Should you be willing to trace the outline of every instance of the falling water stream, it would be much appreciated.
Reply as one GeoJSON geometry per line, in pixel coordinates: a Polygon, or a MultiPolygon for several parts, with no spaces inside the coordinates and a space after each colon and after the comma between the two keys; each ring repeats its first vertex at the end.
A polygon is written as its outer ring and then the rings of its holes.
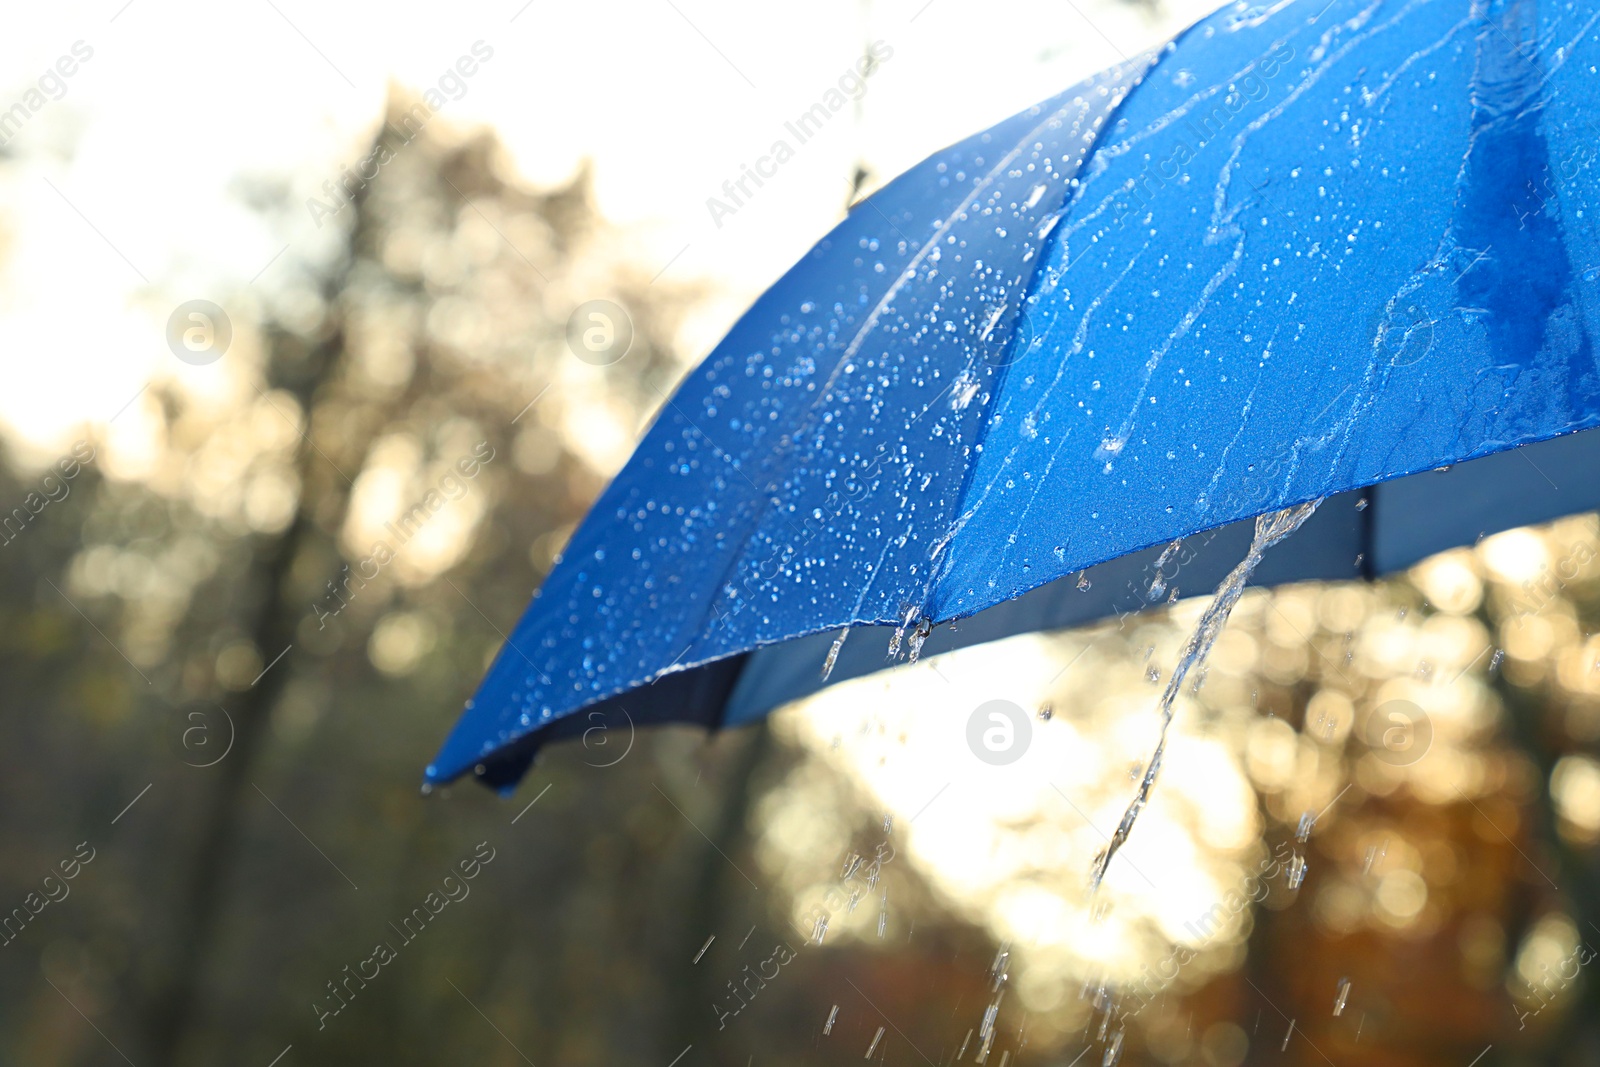
{"type": "Polygon", "coordinates": [[[1205,659],[1221,632],[1250,578],[1267,550],[1297,530],[1311,516],[1321,499],[1257,517],[1252,543],[1244,560],[1233,569],[1220,585],[1184,646],[1160,700],[1161,725],[1159,739],[1140,781],[1137,792],[1104,850],[1097,855],[1091,879],[1091,890],[1098,890],[1113,858],[1128,838],[1139,815],[1147,802],[1162,765],[1169,728],[1173,719],[1175,700],[1190,669],[1205,659]]]}

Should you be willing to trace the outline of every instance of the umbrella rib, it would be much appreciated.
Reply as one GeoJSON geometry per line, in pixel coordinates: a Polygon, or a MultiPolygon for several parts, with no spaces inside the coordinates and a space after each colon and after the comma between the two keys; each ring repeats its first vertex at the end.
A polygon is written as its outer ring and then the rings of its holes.
{"type": "MultiPolygon", "coordinates": [[[[845,349],[808,412],[808,417],[812,416],[832,393],[833,388],[842,370],[857,353],[868,334],[876,329],[879,320],[902,290],[915,276],[923,261],[998,177],[1010,167],[1026,146],[1034,141],[1053,123],[1063,120],[1076,104],[1076,100],[1059,108],[1030,130],[981,178],[939,225],[877,302],[845,349]]],[[[1107,112],[1105,128],[1109,128],[1117,112],[1136,86],[1137,81],[1116,105],[1107,112]]],[[[1031,277],[1037,278],[1044,257],[1040,257],[1031,277]]],[[[1085,150],[1083,162],[1087,162],[1094,149],[1085,150]]],[[[1153,59],[1144,73],[1155,65],[1153,59]]],[[[1063,205],[1062,215],[1066,214],[1067,206],[1063,205]]]]}
{"type": "MultiPolygon", "coordinates": [[[[1149,75],[1162,60],[1158,55],[1149,58],[1144,69],[1116,102],[1108,110],[1100,126],[1102,130],[1114,129],[1120,114],[1149,75]]],[[[1058,224],[1047,237],[1024,291],[1019,307],[1037,292],[1044,263],[1050,258],[1049,249],[1063,238],[1063,228],[1058,224]]],[[[957,519],[953,519],[945,537],[952,541],[962,517],[967,514],[966,502],[975,481],[977,465],[975,461],[965,471],[955,496],[957,519]]],[[[1070,217],[1084,195],[1085,185],[1081,184],[1074,196],[1060,207],[1059,219],[1064,221],[1070,217]]],[[[1085,151],[1075,173],[1081,173],[1100,149],[1098,137],[1085,151]]],[[[984,421],[978,425],[974,447],[982,446],[986,441],[992,422],[984,421]]],[[[925,591],[925,599],[933,598],[942,579],[937,570],[930,572],[930,587],[925,591]]],[[[997,393],[1009,374],[1009,365],[996,368],[993,392],[997,393]]],[[[1175,39],[1175,43],[1195,28],[1191,28],[1175,39]]],[[[1014,149],[1004,162],[1008,163],[1015,154],[1014,149]]]]}
{"type": "MultiPolygon", "coordinates": [[[[815,420],[825,401],[832,395],[840,375],[859,351],[867,336],[876,329],[879,321],[903,288],[915,277],[923,261],[988,188],[1015,160],[1025,146],[1033,141],[1052,123],[1063,119],[1076,103],[1069,103],[1052,113],[1015,144],[973,187],[965,198],[948,214],[880,298],[840,356],[812,403],[789,436],[792,441],[802,435],[815,420]]],[[[760,506],[753,517],[749,529],[756,529],[768,509],[766,494],[761,494],[760,506]]],[[[668,397],[667,402],[702,435],[707,436],[668,397]]],[[[724,570],[724,579],[742,557],[735,553],[724,570]]],[[[912,425],[938,402],[938,396],[908,425],[912,425]]],[[[1040,267],[1036,265],[1028,283],[1031,288],[1040,267]]],[[[870,196],[865,202],[883,215],[870,196]]],[[[833,629],[837,623],[818,628],[817,632],[833,629]]],[[[885,221],[898,233],[891,220],[885,216],[885,221]]],[[[953,379],[939,395],[943,395],[953,384],[953,379]]],[[[857,620],[845,620],[844,625],[854,624],[857,620]]],[[[959,504],[962,494],[958,492],[956,499],[959,504]]],[[[778,456],[780,466],[785,457],[778,456]]]]}
{"type": "MultiPolygon", "coordinates": [[[[740,541],[730,554],[715,588],[719,590],[729,584],[729,576],[745,558],[743,546],[747,543],[752,533],[760,527],[761,520],[770,509],[767,502],[771,494],[762,491],[743,469],[737,458],[722,448],[678,406],[674,396],[667,395],[652,383],[652,387],[667,405],[714,450],[718,458],[723,460],[746,481],[755,492],[758,505],[745,525],[740,541]]],[[[795,524],[792,518],[783,517],[798,538],[804,538],[805,529],[795,524]]],[[[696,637],[690,641],[669,666],[675,665],[695,644],[696,637]]],[[[716,594],[713,592],[713,601],[701,615],[701,630],[714,605],[716,594]]],[[[667,668],[652,673],[654,677],[660,677],[667,668]]]]}
{"type": "MultiPolygon", "coordinates": [[[[948,214],[881,297],[840,356],[812,404],[789,437],[791,441],[801,436],[814,421],[824,402],[830,397],[839,378],[900,292],[917,274],[922,262],[988,188],[1049,125],[1064,119],[1075,105],[1075,101],[1057,109],[1028,131],[973,187],[962,201],[948,214]]],[[[746,540],[752,531],[759,528],[763,516],[770,510],[769,497],[760,488],[678,405],[673,397],[652,386],[668,405],[722,457],[729,457],[730,463],[758,494],[758,505],[746,529],[746,540]]],[[[719,587],[727,584],[727,577],[743,559],[742,549],[731,554],[719,587]]],[[[912,425],[935,406],[952,385],[952,381],[907,425],[912,425]]],[[[964,474],[956,498],[959,507],[973,473],[970,467],[964,474]]],[[[1111,120],[1139,82],[1135,82],[1106,117],[1111,120]]],[[[1042,256],[1029,278],[1027,290],[1033,290],[1043,260],[1042,256]]],[[[893,231],[900,232],[869,196],[867,202],[882,216],[893,231]]],[[[860,620],[851,619],[818,628],[817,632],[833,629],[835,625],[850,625],[860,620]]],[[[804,531],[785,518],[798,535],[804,538],[804,531]]],[[[786,455],[773,456],[780,466],[785,466],[786,455]]],[[[1083,163],[1093,154],[1090,149],[1085,151],[1083,163]]],[[[1142,74],[1146,74],[1155,63],[1153,59],[1142,74]]],[[[924,590],[924,601],[932,587],[924,590]]]]}

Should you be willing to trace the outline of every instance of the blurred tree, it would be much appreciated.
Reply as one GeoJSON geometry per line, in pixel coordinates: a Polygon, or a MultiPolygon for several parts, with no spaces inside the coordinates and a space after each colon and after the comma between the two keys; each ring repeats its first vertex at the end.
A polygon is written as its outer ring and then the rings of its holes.
{"type": "MultiPolygon", "coordinates": [[[[475,790],[441,806],[416,798],[421,766],[571,529],[682,368],[673,340],[696,292],[641,273],[621,238],[594,214],[585,175],[548,194],[515,185],[493,137],[432,127],[408,142],[401,134],[410,101],[397,100],[378,137],[393,157],[338,210],[345,248],[279,289],[253,323],[241,298],[228,382],[193,390],[181,376],[148,392],[142,412],[160,449],[139,478],[104,481],[92,464],[72,495],[8,548],[3,664],[15,701],[55,712],[6,718],[7,747],[29,753],[29,773],[8,778],[5,839],[31,845],[0,884],[19,901],[33,879],[86,835],[101,848],[70,902],[43,916],[0,963],[10,1047],[47,1050],[50,1062],[100,1058],[113,1050],[59,1037],[78,1007],[135,1059],[172,1064],[276,1053],[293,1041],[298,1062],[435,1062],[501,1039],[437,977],[450,972],[465,1000],[508,996],[543,1005],[504,1030],[545,1048],[612,1037],[652,1048],[669,999],[629,944],[680,954],[679,925],[663,921],[705,887],[702,841],[642,778],[553,759],[550,796],[513,829],[505,807],[475,790]],[[382,939],[401,945],[392,928],[484,839],[497,856],[441,930],[402,947],[404,962],[321,1027],[313,1005],[382,939]],[[620,364],[590,367],[566,349],[566,314],[596,295],[618,302],[632,319],[633,342],[620,364]],[[619,983],[659,990],[629,1002],[639,1026],[611,1032],[609,993],[619,983]],[[61,993],[35,991],[31,962],[40,952],[61,993]],[[584,813],[583,825],[552,826],[561,811],[584,813]],[[137,793],[142,801],[112,827],[108,820],[137,793]]],[[[633,762],[666,744],[678,759],[684,738],[655,734],[634,744],[633,762]]],[[[599,1063],[615,1050],[607,1041],[573,1058],[599,1063]]],[[[721,760],[708,757],[702,790],[717,783],[721,760]]],[[[28,484],[3,484],[19,501],[28,484]]]]}

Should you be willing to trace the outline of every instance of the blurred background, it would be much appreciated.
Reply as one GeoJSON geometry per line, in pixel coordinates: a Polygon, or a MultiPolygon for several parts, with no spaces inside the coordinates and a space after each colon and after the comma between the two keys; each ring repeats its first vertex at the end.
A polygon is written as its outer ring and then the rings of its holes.
{"type": "Polygon", "coordinates": [[[1387,582],[1249,591],[1180,712],[1155,797],[1095,896],[1087,876],[1155,744],[1157,697],[1208,591],[1182,588],[1174,604],[1085,630],[1014,638],[853,681],[728,735],[600,727],[550,750],[512,798],[465,786],[420,796],[420,772],[569,534],[677,382],[753,298],[841,217],[848,204],[928,153],[1162,40],[1209,10],[1206,1],[772,3],[756,8],[713,0],[412,6],[267,0],[230,6],[116,0],[17,10],[0,45],[0,692],[0,1062],[26,1064],[806,1064],[1587,1064],[1600,1061],[1600,852],[1600,522],[1592,515],[1490,537],[1387,582]],[[874,63],[829,124],[749,196],[724,190],[869,53],[874,63]],[[1026,753],[1004,768],[975,759],[964,738],[973,708],[1002,698],[1033,713],[1026,753]],[[567,321],[588,300],[618,304],[634,330],[625,358],[601,367],[573,356],[567,321]]]}

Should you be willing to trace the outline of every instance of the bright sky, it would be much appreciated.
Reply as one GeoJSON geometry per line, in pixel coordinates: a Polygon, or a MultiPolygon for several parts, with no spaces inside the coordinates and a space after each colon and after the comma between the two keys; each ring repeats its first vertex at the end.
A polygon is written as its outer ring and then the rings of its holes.
{"type": "Polygon", "coordinates": [[[43,462],[71,440],[83,423],[108,420],[147,382],[178,367],[163,338],[164,323],[177,302],[204,297],[234,308],[285,280],[287,263],[325,253],[334,234],[297,211],[291,230],[277,231],[240,196],[244,180],[284,182],[302,203],[360,155],[393,81],[419,92],[447,81],[442,121],[493,126],[530,182],[556,184],[591,159],[602,212],[631,231],[643,265],[718,283],[727,297],[706,326],[705,349],[743,307],[839,219],[854,162],[863,157],[880,180],[1125,56],[1153,46],[1215,5],[1213,0],[1171,0],[1159,15],[1111,0],[830,0],[608,0],[579,4],[517,0],[456,4],[244,0],[227,6],[180,0],[99,0],[29,6],[16,12],[0,42],[0,113],[42,101],[2,151],[0,187],[0,425],[43,462]],[[783,124],[821,100],[873,40],[893,49],[861,99],[859,115],[844,111],[735,214],[716,226],[705,202],[784,135],[783,124]],[[478,46],[473,75],[449,83],[452,68],[478,46]],[[71,76],[38,80],[64,56],[71,76]]]}

